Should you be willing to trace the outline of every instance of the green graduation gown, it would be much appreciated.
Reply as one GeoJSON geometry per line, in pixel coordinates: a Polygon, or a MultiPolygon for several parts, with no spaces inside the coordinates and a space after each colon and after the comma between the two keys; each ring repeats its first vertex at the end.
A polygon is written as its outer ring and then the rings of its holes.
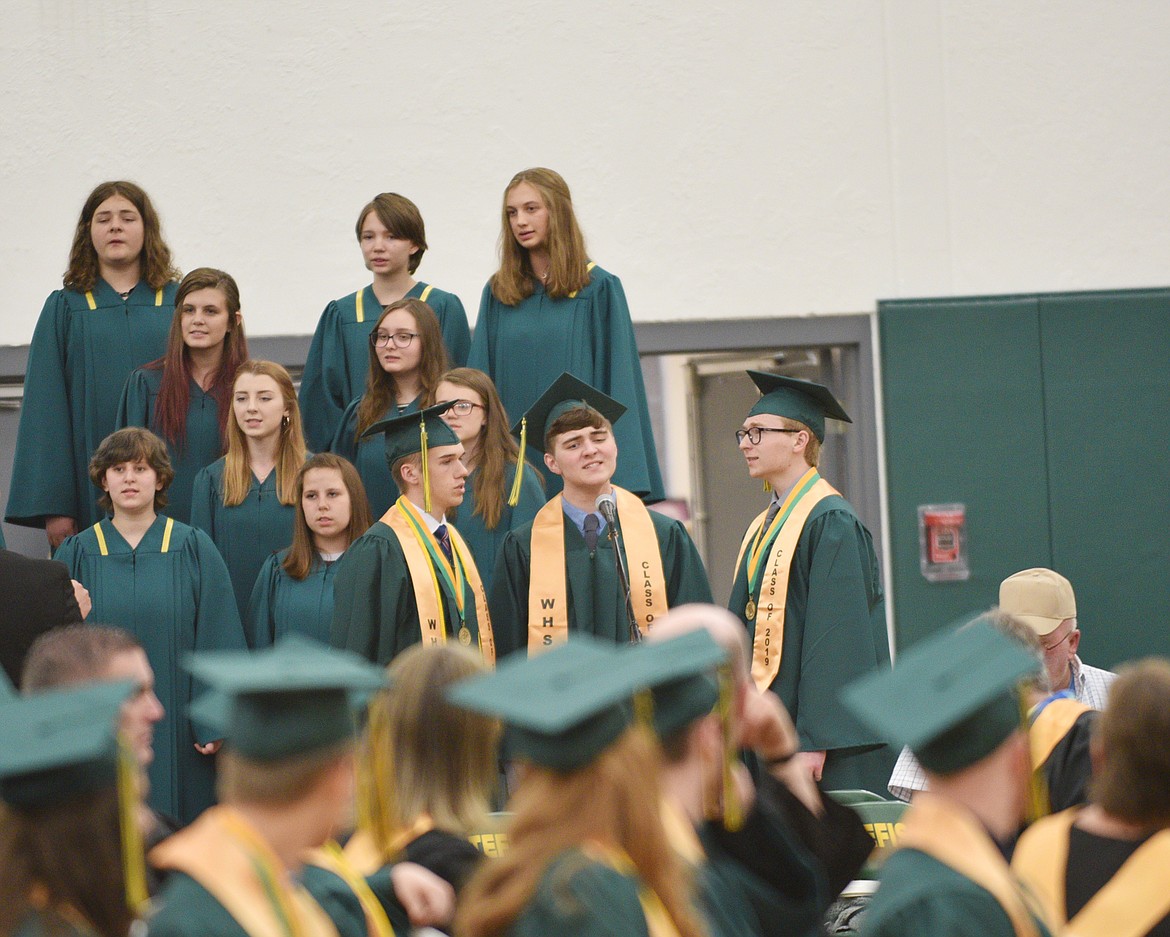
{"type": "Polygon", "coordinates": [[[40,909],[32,909],[17,924],[13,937],[97,937],[96,932],[91,928],[63,915],[40,909]]]}
{"type": "MultiPolygon", "coordinates": [[[[353,651],[378,664],[387,665],[398,653],[421,641],[422,635],[412,579],[398,537],[387,524],[379,521],[351,545],[337,565],[334,593],[334,611],[330,636],[331,646],[353,651]]],[[[459,621],[456,605],[440,576],[443,593],[443,607],[449,640],[457,640],[459,621]]],[[[465,623],[470,633],[472,648],[479,646],[479,632],[475,605],[470,586],[465,584],[465,623]]]]}
{"type": "MultiPolygon", "coordinates": [[[[369,336],[383,309],[369,285],[362,290],[362,321],[357,316],[357,292],[330,302],[322,313],[311,343],[301,380],[299,396],[306,438],[311,451],[325,451],[341,423],[343,411],[352,400],[364,393],[368,367],[369,336]]],[[[425,301],[436,313],[452,367],[465,365],[471,342],[466,313],[459,297],[419,281],[407,294],[406,298],[420,298],[427,292],[425,301]]]]}
{"type": "Polygon", "coordinates": [[[507,502],[515,477],[515,465],[509,466],[506,472],[501,515],[498,524],[490,531],[485,525],[482,516],[476,513],[475,486],[478,469],[471,472],[466,481],[466,492],[463,504],[448,516],[464,538],[476,562],[486,592],[490,595],[495,564],[505,537],[509,532],[531,523],[546,500],[540,474],[529,464],[522,478],[518,502],[515,507],[509,507],[507,502]]]}
{"type": "MultiPolygon", "coordinates": [[[[357,422],[357,412],[363,397],[357,397],[346,407],[338,429],[328,448],[330,452],[340,455],[349,460],[356,468],[365,488],[372,516],[381,516],[393,505],[399,496],[399,491],[391,473],[387,460],[384,439],[379,435],[355,441],[357,422]]],[[[419,411],[420,397],[416,399],[396,414],[401,415],[419,411]]],[[[395,414],[388,410],[380,419],[386,419],[395,414]]]]}
{"type": "MultiPolygon", "coordinates": [[[[662,500],[664,493],[632,322],[620,279],[595,265],[590,272],[591,282],[572,297],[550,299],[538,283],[533,294],[515,306],[506,306],[492,295],[490,283],[484,287],[468,364],[491,375],[510,418],[517,421],[560,374],[567,371],[617,400],[629,409],[613,426],[621,457],[613,482],[651,501],[662,500]]],[[[561,490],[561,479],[541,466],[549,498],[561,490]]]]}
{"type": "Polygon", "coordinates": [[[50,294],[42,310],[30,346],[6,521],[24,526],[43,527],[47,516],[72,516],[82,530],[104,515],[97,505],[98,492],[88,478],[88,463],[95,448],[114,428],[122,389],[131,371],[163,355],[174,309],[175,283],[158,292],[140,281],[125,300],[101,279],[91,292],[95,308],[90,309],[87,294],[63,289],[50,294]]]}
{"type": "MultiPolygon", "coordinates": [[[[341,935],[358,934],[369,937],[365,913],[358,898],[348,883],[332,871],[311,864],[304,866],[300,882],[335,924],[341,935]]],[[[393,865],[387,865],[364,879],[386,914],[395,935],[409,935],[412,931],[408,915],[396,897],[391,874],[393,865]]]]}
{"type": "Polygon", "coordinates": [[[305,579],[297,581],[282,567],[288,553],[287,549],[271,555],[266,559],[256,579],[245,621],[249,645],[253,648],[268,647],[278,638],[288,634],[300,634],[328,644],[334,604],[334,582],[338,563],[316,560],[305,579]]]}
{"type": "MultiPolygon", "coordinates": [[[[590,553],[583,536],[567,516],[564,522],[564,534],[569,630],[579,630],[622,645],[629,641],[629,625],[616,571],[612,545],[607,532],[603,533],[594,552],[590,553]]],[[[489,600],[498,659],[517,650],[526,651],[528,644],[528,612],[532,527],[530,523],[507,534],[499,553],[489,600]]],[[[663,566],[668,608],[687,603],[712,601],[707,575],[694,544],[681,522],[649,510],[663,566]]]]}
{"type": "Polygon", "coordinates": [[[195,478],[192,497],[192,525],[205,531],[211,538],[227,565],[241,621],[247,620],[248,605],[259,571],[268,557],[291,544],[296,505],[282,505],[277,493],[275,468],[262,482],[252,476],[250,489],[244,501],[238,505],[225,507],[223,501],[223,477],[225,460],[221,458],[199,471],[195,478]]]}
{"type": "MultiPolygon", "coordinates": [[[[195,477],[201,469],[220,458],[224,453],[223,437],[220,428],[218,407],[215,399],[204,391],[195,381],[191,381],[185,440],[180,450],[172,440],[164,438],[175,476],[167,491],[167,515],[185,523],[190,523],[192,491],[195,477]]],[[[118,409],[116,427],[139,426],[159,432],[154,423],[157,401],[163,376],[162,368],[139,368],[132,373],[126,383],[118,409]]]]}
{"type": "Polygon", "coordinates": [[[155,674],[155,691],[166,713],[154,729],[154,760],[149,767],[151,807],[188,823],[214,800],[214,760],[195,751],[194,744],[212,741],[213,737],[199,733],[187,717],[187,707],[199,689],[181,665],[184,655],[196,651],[244,648],[244,634],[231,593],[227,568],[205,533],[176,521],[166,542],[167,517],[160,515],[133,550],[108,518],[100,523],[106,555],[93,526],[63,541],[54,558],[68,566],[71,576],[88,588],[93,606],[88,618],[90,622],[123,627],[142,643],[155,674]]]}
{"type": "MultiPolygon", "coordinates": [[[[884,791],[895,759],[885,742],[847,713],[838,703],[839,690],[864,673],[890,664],[882,584],[870,534],[844,498],[830,494],[814,508],[800,535],[790,572],[780,670],[772,686],[793,718],[804,750],[827,752],[822,785],[826,790],[845,789],[884,791]]],[[[747,555],[746,550],[735,576],[728,608],[742,619],[754,639],[754,621],[747,621],[747,555]]],[[[763,577],[751,596],[758,601],[763,577]]]]}

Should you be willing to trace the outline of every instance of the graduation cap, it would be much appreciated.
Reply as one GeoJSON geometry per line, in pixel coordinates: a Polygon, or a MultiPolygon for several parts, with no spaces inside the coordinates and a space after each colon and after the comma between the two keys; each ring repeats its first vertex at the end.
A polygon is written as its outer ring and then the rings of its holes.
{"type": "Polygon", "coordinates": [[[664,641],[650,641],[632,648],[624,654],[635,660],[640,670],[631,677],[641,686],[652,691],[654,729],[660,738],[667,738],[696,720],[712,712],[719,700],[719,688],[715,678],[716,667],[727,663],[728,652],[718,644],[706,629],[698,629],[664,641]]]}
{"type": "Polygon", "coordinates": [[[384,438],[385,451],[388,467],[405,457],[420,453],[422,457],[422,466],[424,497],[424,510],[429,513],[431,509],[431,498],[427,452],[430,447],[459,445],[459,438],[440,416],[452,406],[455,401],[448,401],[427,408],[376,422],[362,433],[362,439],[381,433],[384,438]]]}
{"type": "Polygon", "coordinates": [[[988,617],[979,617],[966,624],[927,639],[899,657],[893,670],[868,675],[847,686],[840,697],[847,710],[887,739],[909,746],[925,768],[946,776],[974,764],[994,751],[1015,730],[1021,728],[1020,682],[1037,671],[1036,655],[996,628],[988,617]]]}
{"type": "Polygon", "coordinates": [[[769,414],[796,420],[808,426],[819,441],[824,442],[824,419],[830,418],[849,422],[853,422],[829,389],[822,385],[806,380],[748,369],[748,374],[763,395],[750,410],[749,415],[769,414]]]}
{"type": "Polygon", "coordinates": [[[387,672],[355,654],[331,648],[302,636],[289,634],[267,649],[253,652],[223,651],[192,654],[185,663],[188,671],[214,688],[191,705],[191,717],[225,737],[233,750],[256,761],[272,761],[328,747],[353,736],[355,729],[354,713],[375,692],[388,684],[387,672]]]}
{"type": "Polygon", "coordinates": [[[0,668],[0,704],[8,699],[17,695],[16,691],[4,670],[0,668]]]}
{"type": "Polygon", "coordinates": [[[513,657],[505,660],[494,672],[469,678],[450,687],[446,693],[450,702],[459,707],[502,718],[507,725],[509,751],[534,763],[561,772],[571,772],[589,763],[613,743],[632,722],[630,669],[624,665],[615,645],[582,635],[574,635],[571,640],[533,658],[513,657]]]}

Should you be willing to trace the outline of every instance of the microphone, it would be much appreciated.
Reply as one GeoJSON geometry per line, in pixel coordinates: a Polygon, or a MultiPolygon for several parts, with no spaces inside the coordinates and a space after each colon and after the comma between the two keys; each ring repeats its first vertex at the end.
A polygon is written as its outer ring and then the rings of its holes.
{"type": "Polygon", "coordinates": [[[613,493],[608,493],[600,495],[596,500],[595,506],[606,522],[612,529],[616,524],[616,499],[613,493]]]}
{"type": "Polygon", "coordinates": [[[633,609],[628,571],[624,559],[617,522],[616,499],[613,493],[599,495],[595,502],[596,507],[606,521],[609,537],[614,546],[615,568],[621,592],[624,596],[630,643],[634,644],[641,643],[643,637],[633,609]]]}

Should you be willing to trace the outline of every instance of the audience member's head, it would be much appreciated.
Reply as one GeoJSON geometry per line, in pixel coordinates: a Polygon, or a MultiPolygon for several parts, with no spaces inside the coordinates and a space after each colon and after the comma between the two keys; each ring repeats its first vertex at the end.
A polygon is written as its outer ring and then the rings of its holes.
{"type": "Polygon", "coordinates": [[[1046,568],[1032,568],[1015,573],[1000,584],[999,608],[1023,622],[1038,636],[1043,652],[1051,690],[1061,690],[1070,685],[1072,661],[1078,651],[1080,635],[1078,628],[1075,596],[1070,582],[1058,573],[1046,568]]]}

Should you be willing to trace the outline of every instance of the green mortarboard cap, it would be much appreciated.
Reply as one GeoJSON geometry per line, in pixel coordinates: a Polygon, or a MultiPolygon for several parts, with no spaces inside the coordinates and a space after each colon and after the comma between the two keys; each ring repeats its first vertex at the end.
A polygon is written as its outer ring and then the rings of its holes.
{"type": "Polygon", "coordinates": [[[4,670],[0,668],[0,703],[17,695],[16,691],[4,670]]]}
{"type": "Polygon", "coordinates": [[[727,661],[727,651],[718,644],[706,629],[699,629],[665,641],[651,641],[623,653],[637,664],[632,679],[637,680],[637,687],[651,689],[653,696],[653,720],[656,733],[664,739],[711,712],[718,700],[718,688],[714,676],[715,667],[727,661]]]}
{"type": "Polygon", "coordinates": [[[511,433],[518,438],[529,437],[528,444],[538,451],[544,452],[544,439],[553,422],[569,410],[585,407],[595,410],[613,424],[628,410],[624,405],[569,373],[564,371],[544,392],[512,428],[511,433]]]}
{"type": "Polygon", "coordinates": [[[899,657],[893,670],[870,674],[851,684],[842,693],[842,702],[848,710],[887,739],[910,747],[925,768],[939,774],[947,775],[974,764],[994,751],[1022,723],[1018,687],[1022,679],[1036,672],[1037,656],[997,629],[988,618],[979,619],[927,639],[899,657]]]}
{"type": "Polygon", "coordinates": [[[574,633],[570,641],[532,658],[508,658],[492,673],[473,677],[452,686],[447,692],[450,702],[463,708],[502,718],[507,723],[509,752],[555,771],[569,772],[586,765],[615,741],[632,722],[630,682],[615,645],[574,633]]]}
{"type": "Polygon", "coordinates": [[[118,747],[117,734],[122,703],[138,689],[133,681],[97,683],[7,698],[0,705],[0,799],[19,808],[51,805],[87,792],[116,786],[118,747]]]}
{"type": "Polygon", "coordinates": [[[852,422],[830,390],[824,386],[810,381],[748,369],[748,374],[763,395],[750,410],[749,415],[771,414],[799,421],[809,427],[819,441],[824,442],[824,419],[829,418],[852,422]]]}
{"type": "Polygon", "coordinates": [[[191,706],[191,718],[225,737],[232,749],[253,760],[271,761],[328,747],[355,735],[354,714],[374,692],[387,685],[387,672],[350,652],[337,650],[298,635],[289,635],[270,648],[254,652],[221,651],[192,654],[186,662],[187,670],[213,688],[191,706]]]}
{"type": "Polygon", "coordinates": [[[383,433],[387,462],[390,466],[400,459],[424,451],[421,429],[425,425],[427,435],[426,447],[449,446],[458,444],[460,440],[440,416],[454,403],[450,401],[427,408],[376,422],[363,432],[362,439],[383,433]]]}

